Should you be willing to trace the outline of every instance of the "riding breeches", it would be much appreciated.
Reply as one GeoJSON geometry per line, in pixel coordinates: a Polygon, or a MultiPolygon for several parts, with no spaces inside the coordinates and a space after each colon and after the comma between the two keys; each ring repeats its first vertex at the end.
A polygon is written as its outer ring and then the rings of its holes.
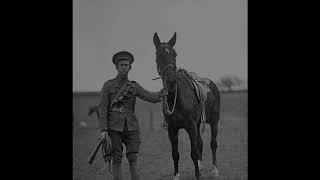
{"type": "Polygon", "coordinates": [[[137,157],[139,152],[140,142],[141,144],[140,137],[140,132],[138,131],[125,131],[121,132],[113,131],[110,130],[109,133],[108,133],[112,143],[112,154],[113,164],[121,164],[122,160],[123,148],[123,143],[126,147],[126,156],[128,160],[129,163],[133,163],[137,161],[137,157]]]}

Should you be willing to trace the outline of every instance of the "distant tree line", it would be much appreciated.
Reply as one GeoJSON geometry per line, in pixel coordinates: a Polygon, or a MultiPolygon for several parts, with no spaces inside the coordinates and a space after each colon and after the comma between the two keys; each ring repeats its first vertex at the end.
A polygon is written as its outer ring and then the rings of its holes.
{"type": "Polygon", "coordinates": [[[242,87],[240,86],[243,85],[244,81],[238,77],[234,75],[226,75],[222,77],[221,77],[217,83],[217,85],[221,90],[232,91],[236,88],[238,87],[242,87]]]}

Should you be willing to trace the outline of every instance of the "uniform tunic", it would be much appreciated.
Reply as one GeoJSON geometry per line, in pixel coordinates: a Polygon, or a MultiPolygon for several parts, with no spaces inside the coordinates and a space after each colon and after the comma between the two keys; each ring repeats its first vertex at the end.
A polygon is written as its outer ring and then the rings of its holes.
{"type": "Polygon", "coordinates": [[[146,90],[137,83],[133,81],[133,86],[129,94],[130,98],[126,98],[124,103],[117,103],[113,106],[117,108],[123,107],[126,110],[122,113],[118,112],[109,111],[110,102],[118,92],[127,79],[122,80],[120,76],[117,77],[108,81],[104,83],[101,93],[101,99],[99,107],[99,127],[100,131],[107,130],[111,130],[121,132],[123,131],[126,123],[128,131],[139,131],[139,126],[138,121],[134,112],[135,110],[136,96],[143,100],[154,103],[160,102],[162,99],[159,92],[150,92],[146,90]]]}

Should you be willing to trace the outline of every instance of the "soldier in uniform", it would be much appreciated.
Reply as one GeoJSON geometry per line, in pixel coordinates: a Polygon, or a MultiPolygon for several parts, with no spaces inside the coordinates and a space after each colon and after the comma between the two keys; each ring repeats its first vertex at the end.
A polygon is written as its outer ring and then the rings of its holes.
{"type": "Polygon", "coordinates": [[[105,82],[101,91],[101,100],[99,106],[99,127],[101,135],[107,142],[112,144],[112,164],[113,180],[122,180],[122,173],[121,166],[123,148],[122,143],[126,146],[126,156],[129,163],[132,180],[139,180],[139,176],[137,170],[137,157],[140,145],[140,133],[138,121],[135,114],[135,107],[136,97],[149,102],[156,103],[162,100],[163,95],[168,93],[164,90],[157,92],[150,92],[141,87],[137,82],[128,80],[128,73],[134,60],[134,58],[132,54],[126,51],[122,51],[117,53],[113,56],[112,60],[115,65],[118,72],[117,76],[113,79],[109,80],[105,82]]]}

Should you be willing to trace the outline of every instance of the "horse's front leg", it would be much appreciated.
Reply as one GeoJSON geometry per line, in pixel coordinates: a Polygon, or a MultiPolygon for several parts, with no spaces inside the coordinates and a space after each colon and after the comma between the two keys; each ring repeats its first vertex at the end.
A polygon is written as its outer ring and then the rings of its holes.
{"type": "Polygon", "coordinates": [[[191,123],[187,130],[187,133],[188,131],[191,147],[191,157],[193,161],[195,169],[195,175],[197,180],[199,180],[201,175],[200,173],[198,161],[199,159],[199,154],[198,137],[198,133],[199,133],[196,125],[194,121],[191,126],[191,123]]]}
{"type": "Polygon", "coordinates": [[[178,133],[179,129],[175,128],[173,128],[169,126],[168,129],[168,133],[169,139],[171,143],[172,151],[172,156],[174,164],[174,180],[178,180],[180,175],[178,169],[179,156],[178,147],[178,133]]]}

